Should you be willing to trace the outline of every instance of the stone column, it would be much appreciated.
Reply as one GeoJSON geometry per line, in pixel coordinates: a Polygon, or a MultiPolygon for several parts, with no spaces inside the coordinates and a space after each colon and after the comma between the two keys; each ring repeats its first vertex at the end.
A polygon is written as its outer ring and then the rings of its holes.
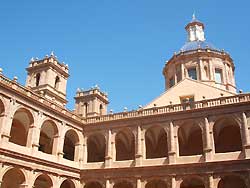
{"type": "Polygon", "coordinates": [[[169,125],[169,133],[168,140],[170,143],[168,144],[169,146],[168,156],[169,160],[169,164],[173,164],[176,163],[176,145],[174,133],[174,126],[172,120],[169,125]]]}
{"type": "Polygon", "coordinates": [[[83,139],[83,159],[82,163],[85,164],[87,163],[88,154],[87,147],[87,138],[84,134],[83,139]]]}
{"type": "Polygon", "coordinates": [[[249,133],[250,131],[248,125],[246,114],[243,111],[242,115],[242,119],[243,121],[242,128],[243,136],[242,141],[243,149],[245,154],[245,158],[249,159],[250,157],[250,137],[249,133]]]}
{"type": "Polygon", "coordinates": [[[173,188],[176,188],[177,187],[176,180],[174,176],[171,177],[171,183],[170,181],[171,186],[169,187],[173,188]]]}
{"type": "Polygon", "coordinates": [[[33,153],[37,151],[38,151],[39,147],[40,131],[39,126],[40,126],[42,122],[43,114],[42,112],[38,111],[35,117],[34,118],[34,126],[33,124],[30,128],[29,134],[27,140],[27,145],[28,147],[32,147],[32,151],[33,153]]]}
{"type": "Polygon", "coordinates": [[[77,162],[82,161],[83,157],[83,145],[84,144],[79,143],[75,144],[74,161],[77,162]]]}
{"type": "Polygon", "coordinates": [[[213,175],[209,175],[208,178],[208,187],[206,188],[214,188],[214,182],[213,175]]]}
{"type": "Polygon", "coordinates": [[[135,158],[136,166],[141,166],[142,164],[142,155],[143,157],[142,152],[142,133],[141,128],[139,125],[137,128],[136,146],[136,151],[135,158]]]}
{"type": "Polygon", "coordinates": [[[112,163],[112,139],[113,141],[112,137],[112,133],[111,130],[108,130],[107,141],[106,146],[106,150],[105,154],[106,152],[105,161],[105,166],[106,168],[111,167],[112,163]]]}
{"type": "Polygon", "coordinates": [[[204,144],[203,145],[204,148],[203,149],[205,157],[205,161],[207,162],[212,160],[213,156],[212,149],[213,149],[211,139],[210,129],[209,122],[207,117],[205,117],[204,121],[204,125],[203,138],[205,138],[205,140],[203,140],[204,144]]]}
{"type": "Polygon", "coordinates": [[[141,178],[137,178],[136,183],[136,188],[145,188],[145,184],[143,182],[142,184],[141,178]]]}
{"type": "Polygon", "coordinates": [[[14,109],[16,105],[16,100],[14,99],[10,99],[8,105],[6,105],[4,114],[2,120],[1,132],[1,136],[2,142],[7,142],[9,141],[11,129],[13,117],[14,115],[14,109]]]}
{"type": "Polygon", "coordinates": [[[107,179],[105,184],[105,188],[113,188],[113,183],[108,179],[107,179]]]}

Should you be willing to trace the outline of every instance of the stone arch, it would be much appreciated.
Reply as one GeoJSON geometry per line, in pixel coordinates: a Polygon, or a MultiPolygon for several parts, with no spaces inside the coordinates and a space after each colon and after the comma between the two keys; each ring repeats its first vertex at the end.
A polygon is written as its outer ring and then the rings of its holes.
{"type": "Polygon", "coordinates": [[[167,157],[168,155],[168,145],[167,132],[160,126],[153,126],[146,130],[145,135],[146,153],[146,157],[147,159],[158,158],[167,157]]]}
{"type": "Polygon", "coordinates": [[[147,183],[145,187],[146,188],[166,188],[167,187],[167,183],[164,181],[159,179],[155,179],[153,180],[152,180],[148,182],[147,183]]]}
{"type": "Polygon", "coordinates": [[[34,123],[34,120],[33,115],[28,109],[21,107],[16,110],[13,116],[12,125],[11,123],[10,137],[9,141],[18,145],[24,146],[28,145],[27,144],[28,133],[30,128],[34,123]]]}
{"type": "Polygon", "coordinates": [[[75,185],[73,181],[69,179],[66,179],[61,183],[60,188],[75,188],[75,185]]]}
{"type": "Polygon", "coordinates": [[[71,129],[69,129],[65,134],[64,139],[64,143],[63,148],[64,158],[65,158],[72,161],[76,161],[78,159],[76,158],[79,148],[79,139],[78,135],[75,130],[71,129]]]}
{"type": "Polygon", "coordinates": [[[232,118],[228,117],[223,117],[225,118],[221,118],[215,121],[215,123],[213,127],[213,133],[215,148],[215,152],[218,153],[224,153],[228,152],[241,151],[242,149],[242,143],[241,136],[240,127],[237,121],[232,118]]]}
{"type": "Polygon", "coordinates": [[[17,168],[11,168],[7,170],[4,174],[2,180],[1,188],[18,188],[22,185],[26,184],[26,180],[25,173],[21,170],[17,168]]]}
{"type": "Polygon", "coordinates": [[[101,162],[105,161],[105,154],[106,144],[106,140],[104,135],[100,133],[96,133],[91,135],[87,138],[87,154],[88,154],[87,158],[87,162],[101,162]]]}
{"type": "Polygon", "coordinates": [[[189,177],[187,178],[185,178],[182,182],[181,181],[180,188],[205,188],[205,184],[203,180],[199,177],[189,177]]]}
{"type": "Polygon", "coordinates": [[[34,182],[33,187],[36,188],[52,188],[53,186],[53,182],[51,178],[46,174],[41,174],[37,176],[34,182]]]}
{"type": "Polygon", "coordinates": [[[116,155],[116,159],[117,161],[128,160],[133,160],[135,157],[135,137],[131,130],[127,128],[127,129],[120,130],[116,135],[115,138],[116,155]]]}
{"type": "Polygon", "coordinates": [[[56,123],[51,120],[45,120],[42,125],[40,130],[39,147],[39,151],[41,151],[48,154],[55,154],[55,148],[54,143],[56,138],[57,140],[58,136],[58,128],[56,124],[56,123]]]}
{"type": "Polygon", "coordinates": [[[178,128],[178,134],[179,152],[179,156],[186,156],[195,155],[199,155],[203,153],[203,148],[202,131],[201,127],[194,122],[192,121],[188,121],[184,123],[178,128]]]}
{"type": "Polygon", "coordinates": [[[116,183],[115,184],[113,188],[133,188],[134,187],[132,183],[128,181],[124,180],[122,181],[120,181],[116,183]]]}
{"type": "Polygon", "coordinates": [[[241,188],[247,188],[246,182],[245,182],[243,178],[237,175],[229,175],[222,177],[218,184],[218,188],[236,188],[234,187],[241,188]]]}
{"type": "Polygon", "coordinates": [[[103,188],[102,184],[101,184],[97,181],[93,181],[86,183],[84,187],[85,188],[103,188]]]}

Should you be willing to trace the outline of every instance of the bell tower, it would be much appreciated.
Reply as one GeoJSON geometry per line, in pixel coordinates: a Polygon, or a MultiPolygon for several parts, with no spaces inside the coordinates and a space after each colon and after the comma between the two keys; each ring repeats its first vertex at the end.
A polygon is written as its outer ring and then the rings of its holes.
{"type": "Polygon", "coordinates": [[[99,87],[97,85],[88,90],[84,90],[78,89],[75,98],[75,113],[83,117],[89,117],[105,115],[107,114],[107,109],[108,103],[109,103],[107,94],[101,91],[99,87]]]}
{"type": "Polygon", "coordinates": [[[47,55],[46,57],[40,60],[31,58],[31,60],[28,68],[26,68],[28,74],[27,77],[26,82],[26,86],[29,87],[36,92],[37,92],[47,98],[54,101],[58,104],[62,105],[62,106],[66,105],[67,102],[66,97],[66,90],[67,80],[69,76],[68,71],[68,65],[59,62],[53,52],[52,52],[50,56],[47,55]]]}

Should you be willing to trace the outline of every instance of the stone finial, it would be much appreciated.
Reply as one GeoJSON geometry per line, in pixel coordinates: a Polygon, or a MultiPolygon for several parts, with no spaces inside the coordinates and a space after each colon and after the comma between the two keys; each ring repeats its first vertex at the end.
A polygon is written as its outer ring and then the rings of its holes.
{"type": "Polygon", "coordinates": [[[81,89],[79,88],[78,87],[76,92],[79,93],[81,92],[81,89]]]}
{"type": "Polygon", "coordinates": [[[239,93],[242,94],[243,92],[243,90],[241,89],[239,89],[239,93]]]}
{"type": "Polygon", "coordinates": [[[0,75],[2,75],[3,71],[2,67],[1,69],[0,67],[0,75]]]}
{"type": "Polygon", "coordinates": [[[113,114],[113,109],[110,109],[110,112],[108,113],[113,114]]]}
{"type": "Polygon", "coordinates": [[[33,56],[30,60],[30,62],[34,62],[35,60],[33,56]]]}
{"type": "Polygon", "coordinates": [[[50,56],[54,56],[53,57],[55,56],[53,51],[52,50],[50,56]]]}
{"type": "Polygon", "coordinates": [[[18,78],[17,76],[14,76],[13,81],[16,82],[17,82],[18,78]]]}
{"type": "Polygon", "coordinates": [[[128,108],[126,107],[124,107],[124,112],[127,112],[128,108]]]}

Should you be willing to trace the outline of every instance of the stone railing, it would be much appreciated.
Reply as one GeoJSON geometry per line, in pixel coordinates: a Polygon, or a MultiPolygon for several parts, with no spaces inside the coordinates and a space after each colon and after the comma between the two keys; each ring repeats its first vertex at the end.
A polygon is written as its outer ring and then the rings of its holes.
{"type": "Polygon", "coordinates": [[[28,97],[33,100],[45,106],[49,109],[52,109],[56,111],[57,113],[62,114],[79,122],[82,122],[82,118],[78,116],[75,115],[75,114],[64,107],[59,105],[52,101],[48,99],[47,99],[43,96],[36,93],[29,88],[27,87],[25,87],[18,83],[16,79],[11,80],[3,75],[1,73],[0,75],[0,85],[2,85],[8,88],[16,90],[18,92],[23,95],[28,97]]]}
{"type": "Polygon", "coordinates": [[[86,118],[86,123],[90,124],[95,123],[123,119],[141,117],[146,116],[163,114],[191,110],[195,110],[204,108],[208,108],[225,105],[234,104],[239,103],[250,102],[250,95],[249,93],[247,94],[240,94],[233,96],[216,98],[214,99],[205,100],[193,102],[187,102],[189,103],[171,105],[160,107],[155,107],[147,109],[141,109],[134,111],[111,114],[101,116],[93,117],[86,118]]]}

